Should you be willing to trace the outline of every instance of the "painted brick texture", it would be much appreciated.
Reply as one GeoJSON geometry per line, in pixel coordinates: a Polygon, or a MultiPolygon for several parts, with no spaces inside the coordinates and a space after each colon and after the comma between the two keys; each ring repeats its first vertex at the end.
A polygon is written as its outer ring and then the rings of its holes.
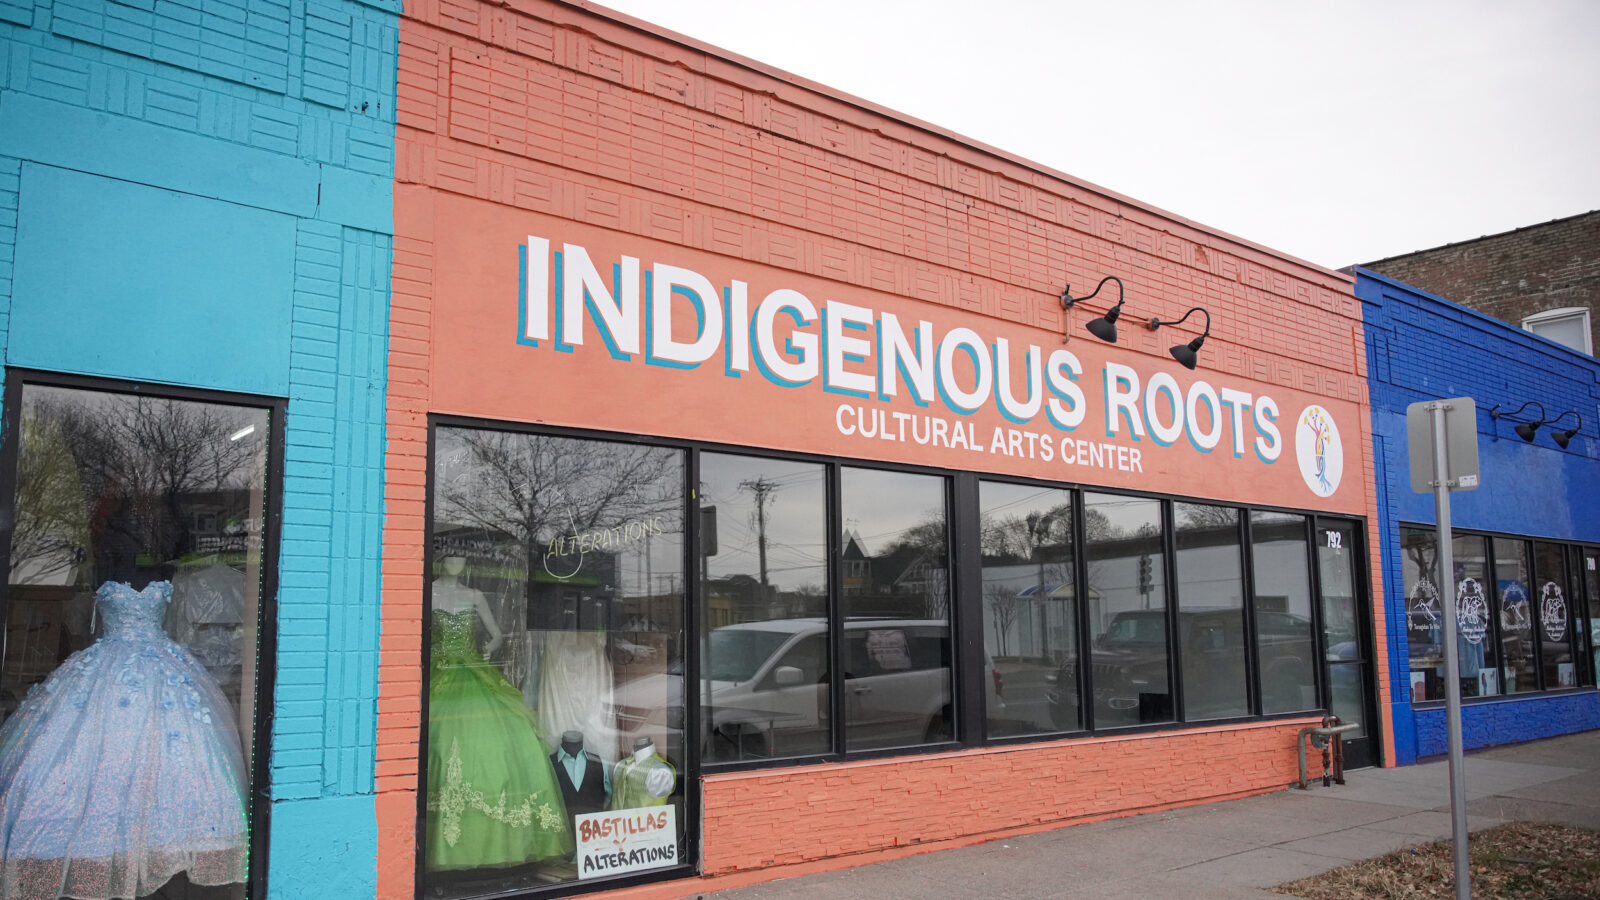
{"type": "MultiPolygon", "coordinates": [[[[1338,397],[1367,408],[1366,359],[1359,308],[1347,280],[803,81],[589,9],[538,0],[417,0],[402,15],[397,106],[395,247],[388,375],[388,433],[376,786],[379,794],[379,897],[411,897],[414,886],[427,434],[434,321],[450,312],[434,305],[435,248],[430,198],[446,192],[1009,321],[1059,330],[1066,324],[1057,296],[1068,282],[1081,293],[1107,274],[1118,274],[1141,313],[1175,317],[1192,305],[1206,305],[1216,322],[1204,356],[1209,371],[1338,397]]],[[[705,870],[745,869],[775,855],[861,853],[920,832],[982,831],[1262,789],[1293,780],[1292,734],[1274,727],[924,757],[707,779],[705,870]],[[1040,767],[1055,797],[1020,799],[1016,823],[986,806],[982,775],[1040,767]],[[736,835],[738,821],[754,814],[775,830],[777,809],[789,809],[785,827],[814,847],[790,851],[788,839],[747,842],[736,835]],[[1069,778],[1069,770],[1107,771],[1126,762],[1172,795],[1164,802],[1127,779],[1069,778]],[[875,811],[862,814],[851,771],[881,787],[875,811]],[[1237,783],[1214,781],[1234,777],[1205,759],[1208,752],[1240,761],[1237,783]],[[1193,771],[1170,763],[1192,746],[1199,751],[1193,771]]],[[[1138,353],[1164,355],[1170,336],[1129,327],[1121,344],[1138,353]]],[[[1364,434],[1348,440],[1347,477],[1376,477],[1364,434]]]]}
{"type": "MultiPolygon", "coordinates": [[[[1464,747],[1479,748],[1538,739],[1600,728],[1600,696],[1591,691],[1580,694],[1535,699],[1523,698],[1471,704],[1463,709],[1462,723],[1464,747]]],[[[1438,756],[1449,752],[1444,709],[1435,707],[1416,711],[1416,757],[1438,756]]]]}
{"type": "MultiPolygon", "coordinates": [[[[273,742],[257,751],[273,800],[272,829],[325,849],[319,859],[269,859],[272,897],[370,895],[375,824],[371,806],[375,775],[379,582],[389,278],[392,267],[392,172],[398,2],[211,0],[203,4],[150,0],[4,0],[0,8],[0,163],[0,348],[4,348],[12,309],[50,303],[50,297],[12,295],[22,166],[56,166],[197,197],[219,208],[249,207],[294,216],[294,250],[278,263],[293,274],[283,369],[267,379],[288,401],[283,433],[282,511],[276,659],[262,661],[274,677],[273,742]]],[[[175,365],[155,380],[202,388],[229,388],[225,373],[194,373],[175,365]]],[[[182,316],[164,323],[176,348],[188,337],[182,316]]],[[[263,335],[239,334],[239,346],[260,346],[263,335]]],[[[94,210],[70,210],[62,214],[92,223],[94,210]]]]}
{"type": "Polygon", "coordinates": [[[1278,722],[1147,736],[1104,738],[708,777],[704,784],[703,873],[708,876],[869,852],[915,844],[1172,807],[1280,788],[1298,778],[1294,736],[1305,721],[1278,722]]]}
{"type": "Polygon", "coordinates": [[[289,6],[253,0],[207,4],[206,13],[170,2],[126,6],[106,0],[77,0],[56,4],[41,0],[34,11],[35,27],[7,40],[9,61],[2,88],[385,178],[393,172],[391,86],[396,38],[392,17],[354,1],[336,4],[343,26],[336,35],[306,40],[308,15],[291,16],[289,6]],[[346,73],[341,90],[334,91],[328,72],[346,73]],[[320,101],[343,97],[336,110],[320,101]]]}
{"type": "MultiPolygon", "coordinates": [[[[1381,573],[1385,610],[1396,761],[1407,765],[1422,756],[1445,752],[1442,709],[1413,710],[1409,702],[1405,594],[1399,547],[1401,522],[1433,523],[1432,498],[1411,492],[1405,410],[1411,402],[1470,395],[1478,405],[1479,446],[1484,483],[1477,491],[1452,494],[1452,522],[1455,527],[1569,541],[1600,541],[1600,517],[1593,509],[1590,486],[1600,479],[1600,444],[1586,415],[1584,431],[1563,451],[1542,430],[1534,444],[1523,444],[1506,422],[1494,423],[1488,413],[1496,402],[1514,408],[1530,398],[1545,404],[1551,415],[1568,408],[1589,414],[1600,408],[1600,362],[1494,319],[1374,273],[1358,270],[1357,290],[1366,312],[1368,357],[1375,362],[1369,380],[1372,395],[1376,504],[1371,526],[1388,552],[1381,573]]],[[[1463,730],[1468,749],[1596,727],[1593,694],[1585,697],[1527,697],[1463,705],[1463,730]]]]}
{"type": "Polygon", "coordinates": [[[372,793],[375,754],[378,572],[376,568],[381,530],[384,397],[382,383],[387,337],[387,285],[390,257],[388,236],[304,220],[298,242],[289,418],[286,430],[283,533],[280,557],[279,635],[280,675],[273,763],[275,796],[283,798],[372,793]]]}
{"type": "Polygon", "coordinates": [[[1378,261],[1364,267],[1520,327],[1523,318],[1543,310],[1583,306],[1591,311],[1591,345],[1600,349],[1600,318],[1594,314],[1600,303],[1600,210],[1575,216],[1378,261]]]}
{"type": "MultiPolygon", "coordinates": [[[[0,156],[0,353],[4,352],[9,342],[13,279],[17,230],[21,160],[0,156]]],[[[4,373],[0,370],[0,389],[3,389],[4,373]]]]}

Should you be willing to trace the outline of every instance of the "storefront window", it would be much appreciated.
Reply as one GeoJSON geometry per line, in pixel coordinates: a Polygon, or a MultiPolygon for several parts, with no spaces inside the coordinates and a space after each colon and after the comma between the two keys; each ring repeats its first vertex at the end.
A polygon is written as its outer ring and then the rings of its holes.
{"type": "Polygon", "coordinates": [[[951,669],[949,553],[945,480],[936,476],[845,467],[841,469],[841,565],[846,746],[850,751],[949,741],[953,736],[951,669]]]}
{"type": "Polygon", "coordinates": [[[1455,607],[1456,611],[1458,668],[1461,697],[1491,696],[1500,693],[1493,627],[1493,593],[1488,584],[1487,541],[1482,536],[1455,535],[1453,539],[1453,560],[1455,572],[1455,607]]]}
{"type": "Polygon", "coordinates": [[[1319,707],[1316,694],[1314,638],[1307,540],[1307,519],[1301,515],[1271,512],[1251,512],[1250,519],[1252,543],[1256,625],[1262,695],[1262,712],[1267,714],[1297,711],[1319,707]]]}
{"type": "Polygon", "coordinates": [[[1244,623],[1244,595],[1238,510],[1229,507],[1180,503],[1174,504],[1177,592],[1184,716],[1189,721],[1249,715],[1249,704],[1244,623]]]}
{"type": "Polygon", "coordinates": [[[1533,542],[1535,583],[1539,588],[1534,599],[1535,627],[1540,645],[1544,687],[1551,689],[1577,686],[1576,662],[1572,651],[1573,619],[1572,590],[1565,564],[1565,546],[1553,543],[1533,542]]]}
{"type": "Polygon", "coordinates": [[[441,426],[435,431],[425,772],[424,883],[429,896],[478,896],[667,867],[683,862],[684,812],[684,453],[656,446],[441,426]]]}
{"type": "Polygon", "coordinates": [[[0,693],[0,881],[18,896],[132,897],[158,891],[170,899],[241,898],[245,895],[261,604],[263,589],[270,411],[264,408],[25,384],[21,394],[0,693]]]}
{"type": "Polygon", "coordinates": [[[706,632],[701,663],[704,760],[714,762],[820,754],[832,751],[829,681],[830,640],[828,630],[825,469],[822,465],[706,452],[700,456],[701,555],[704,567],[702,618],[706,632]]]}
{"type": "Polygon", "coordinates": [[[1538,690],[1538,674],[1535,667],[1534,644],[1534,627],[1527,556],[1527,545],[1524,541],[1495,537],[1492,541],[1495,558],[1495,574],[1500,603],[1499,613],[1502,648],[1502,676],[1500,680],[1502,693],[1515,693],[1538,690]]]}
{"type": "Polygon", "coordinates": [[[1013,736],[1072,730],[1081,728],[1072,525],[1072,497],[1066,490],[985,481],[980,483],[980,534],[981,548],[987,733],[991,736],[1013,736]]]}
{"type": "Polygon", "coordinates": [[[1084,496],[1085,550],[1088,589],[1087,602],[1092,635],[1092,687],[1094,698],[1094,723],[1097,728],[1174,721],[1174,711],[1171,703],[1164,542],[1160,500],[1088,493],[1084,496]]]}
{"type": "Polygon", "coordinates": [[[1596,638],[1596,629],[1600,627],[1600,552],[1587,548],[1583,553],[1583,578],[1586,589],[1588,613],[1588,632],[1591,649],[1592,664],[1589,674],[1589,683],[1593,685],[1600,676],[1600,638],[1596,638]]]}
{"type": "Polygon", "coordinates": [[[1428,529],[1402,528],[1400,544],[1406,603],[1406,636],[1409,648],[1409,699],[1413,704],[1444,699],[1442,627],[1441,618],[1443,605],[1437,585],[1438,571],[1438,547],[1434,532],[1428,529]]]}

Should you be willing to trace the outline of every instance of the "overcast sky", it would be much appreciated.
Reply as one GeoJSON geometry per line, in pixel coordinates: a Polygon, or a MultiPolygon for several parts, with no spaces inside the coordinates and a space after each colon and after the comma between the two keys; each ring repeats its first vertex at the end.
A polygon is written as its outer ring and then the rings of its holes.
{"type": "Polygon", "coordinates": [[[1333,268],[1482,236],[1600,208],[1600,2],[1585,0],[1322,2],[1167,2],[820,0],[788,4],[754,0],[610,0],[603,5],[921,119],[1231,234],[1333,268]]]}

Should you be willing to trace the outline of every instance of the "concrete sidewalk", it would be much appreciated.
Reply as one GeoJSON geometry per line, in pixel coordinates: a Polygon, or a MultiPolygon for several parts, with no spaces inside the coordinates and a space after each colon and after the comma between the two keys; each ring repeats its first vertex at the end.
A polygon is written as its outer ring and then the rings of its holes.
{"type": "MultiPolygon", "coordinates": [[[[1273,898],[1272,886],[1451,834],[1447,762],[1440,761],[1395,769],[1368,769],[1349,772],[1346,786],[1321,787],[1320,777],[1309,791],[1290,789],[1251,798],[1087,824],[703,895],[716,900],[903,898],[1089,897],[1098,898],[1273,898]]],[[[1600,830],[1600,731],[1470,753],[1466,765],[1470,829],[1476,830],[1515,820],[1550,821],[1600,830]]]]}

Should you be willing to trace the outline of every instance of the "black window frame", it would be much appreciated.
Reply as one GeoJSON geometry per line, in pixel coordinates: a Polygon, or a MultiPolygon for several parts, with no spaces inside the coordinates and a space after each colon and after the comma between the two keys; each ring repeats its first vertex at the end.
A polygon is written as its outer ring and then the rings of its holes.
{"type": "MultiPolygon", "coordinates": [[[[1592,665],[1594,638],[1586,625],[1578,626],[1579,612],[1586,612],[1600,597],[1589,597],[1582,567],[1585,552],[1600,554],[1600,544],[1473,528],[1451,527],[1451,538],[1464,535],[1486,540],[1488,579],[1496,589],[1489,591],[1491,630],[1495,643],[1499,672],[1504,673],[1499,565],[1494,545],[1495,540],[1516,542],[1528,574],[1529,609],[1531,624],[1532,665],[1536,674],[1534,690],[1508,693],[1502,679],[1499,694],[1462,698],[1463,705],[1500,702],[1554,696],[1596,689],[1596,674],[1592,665]],[[1534,543],[1554,544],[1561,549],[1563,589],[1568,592],[1568,639],[1574,659],[1575,684],[1571,686],[1549,685],[1545,679],[1541,613],[1535,590],[1534,543]]],[[[1431,534],[1436,542],[1440,539],[1436,523],[1401,521],[1395,527],[1423,530],[1431,534]]],[[[1411,703],[1417,709],[1442,708],[1446,701],[1441,699],[1411,703]]]]}
{"type": "MultiPolygon", "coordinates": [[[[246,407],[267,411],[269,432],[265,474],[261,596],[258,601],[252,751],[248,789],[249,829],[246,897],[252,900],[267,898],[272,804],[271,784],[277,662],[279,561],[283,507],[287,412],[288,398],[8,366],[5,371],[0,430],[0,571],[9,572],[16,510],[23,390],[31,386],[246,407]]],[[[0,660],[4,659],[6,627],[10,612],[9,578],[0,580],[0,660]]]]}
{"type": "MultiPolygon", "coordinates": [[[[684,454],[681,490],[686,532],[683,544],[685,650],[683,654],[684,734],[693,734],[700,724],[699,657],[697,646],[701,573],[694,557],[700,550],[701,533],[698,500],[698,453],[686,442],[640,435],[529,424],[512,421],[429,413],[426,434],[422,574],[431,571],[435,560],[434,535],[437,431],[442,427],[583,440],[592,440],[678,450],[684,454]]],[[[567,881],[482,894],[494,898],[555,898],[622,889],[693,876],[699,873],[701,760],[697,740],[687,742],[677,775],[683,787],[683,846],[679,864],[633,873],[567,881]]],[[[426,838],[428,766],[429,685],[431,681],[432,581],[422,576],[421,658],[414,836],[413,896],[421,900],[426,897],[426,838]]]]}
{"type": "MultiPolygon", "coordinates": [[[[528,888],[505,896],[557,897],[647,884],[691,874],[699,870],[700,791],[691,788],[710,775],[1044,742],[1101,735],[1131,735],[1313,717],[1326,713],[1325,641],[1314,537],[1322,516],[1354,524],[1357,535],[1365,537],[1369,519],[1361,515],[1234,502],[999,473],[942,468],[689,439],[436,413],[427,415],[427,469],[423,571],[432,565],[435,435],[441,426],[637,444],[685,452],[683,503],[685,522],[685,757],[680,775],[686,782],[684,864],[647,872],[528,888]],[[827,752],[768,759],[706,761],[699,744],[704,726],[700,701],[703,574],[697,561],[705,540],[699,484],[703,452],[823,466],[830,704],[834,724],[827,752]],[[844,578],[841,479],[845,468],[934,476],[942,482],[946,516],[951,670],[952,734],[950,740],[849,751],[845,717],[843,585],[844,578]],[[981,597],[980,484],[985,481],[1066,491],[1071,498],[1072,577],[1076,596],[1077,658],[1082,728],[991,737],[987,735],[982,605],[971,598],[981,597]],[[1093,692],[1088,606],[1084,497],[1090,493],[1157,501],[1161,523],[1169,690],[1174,707],[1171,721],[1096,728],[1092,706],[1081,702],[1093,692]],[[1249,713],[1225,718],[1190,719],[1183,703],[1178,608],[1179,592],[1174,515],[1177,502],[1225,507],[1237,511],[1249,713]],[[1320,706],[1263,715],[1250,515],[1253,511],[1297,515],[1304,521],[1305,570],[1310,581],[1314,692],[1320,706]]],[[[424,841],[426,773],[418,766],[417,847],[424,841]]],[[[424,690],[420,707],[419,760],[426,757],[427,698],[424,690]]],[[[424,585],[423,635],[431,633],[431,605],[424,585]]],[[[1366,566],[1358,565],[1357,588],[1371,596],[1366,566]]],[[[423,684],[429,678],[429,650],[426,636],[421,650],[423,684]]],[[[419,849],[416,861],[417,897],[422,895],[424,861],[419,849]]],[[[1370,641],[1373,624],[1362,622],[1363,635],[1370,641]]]]}

